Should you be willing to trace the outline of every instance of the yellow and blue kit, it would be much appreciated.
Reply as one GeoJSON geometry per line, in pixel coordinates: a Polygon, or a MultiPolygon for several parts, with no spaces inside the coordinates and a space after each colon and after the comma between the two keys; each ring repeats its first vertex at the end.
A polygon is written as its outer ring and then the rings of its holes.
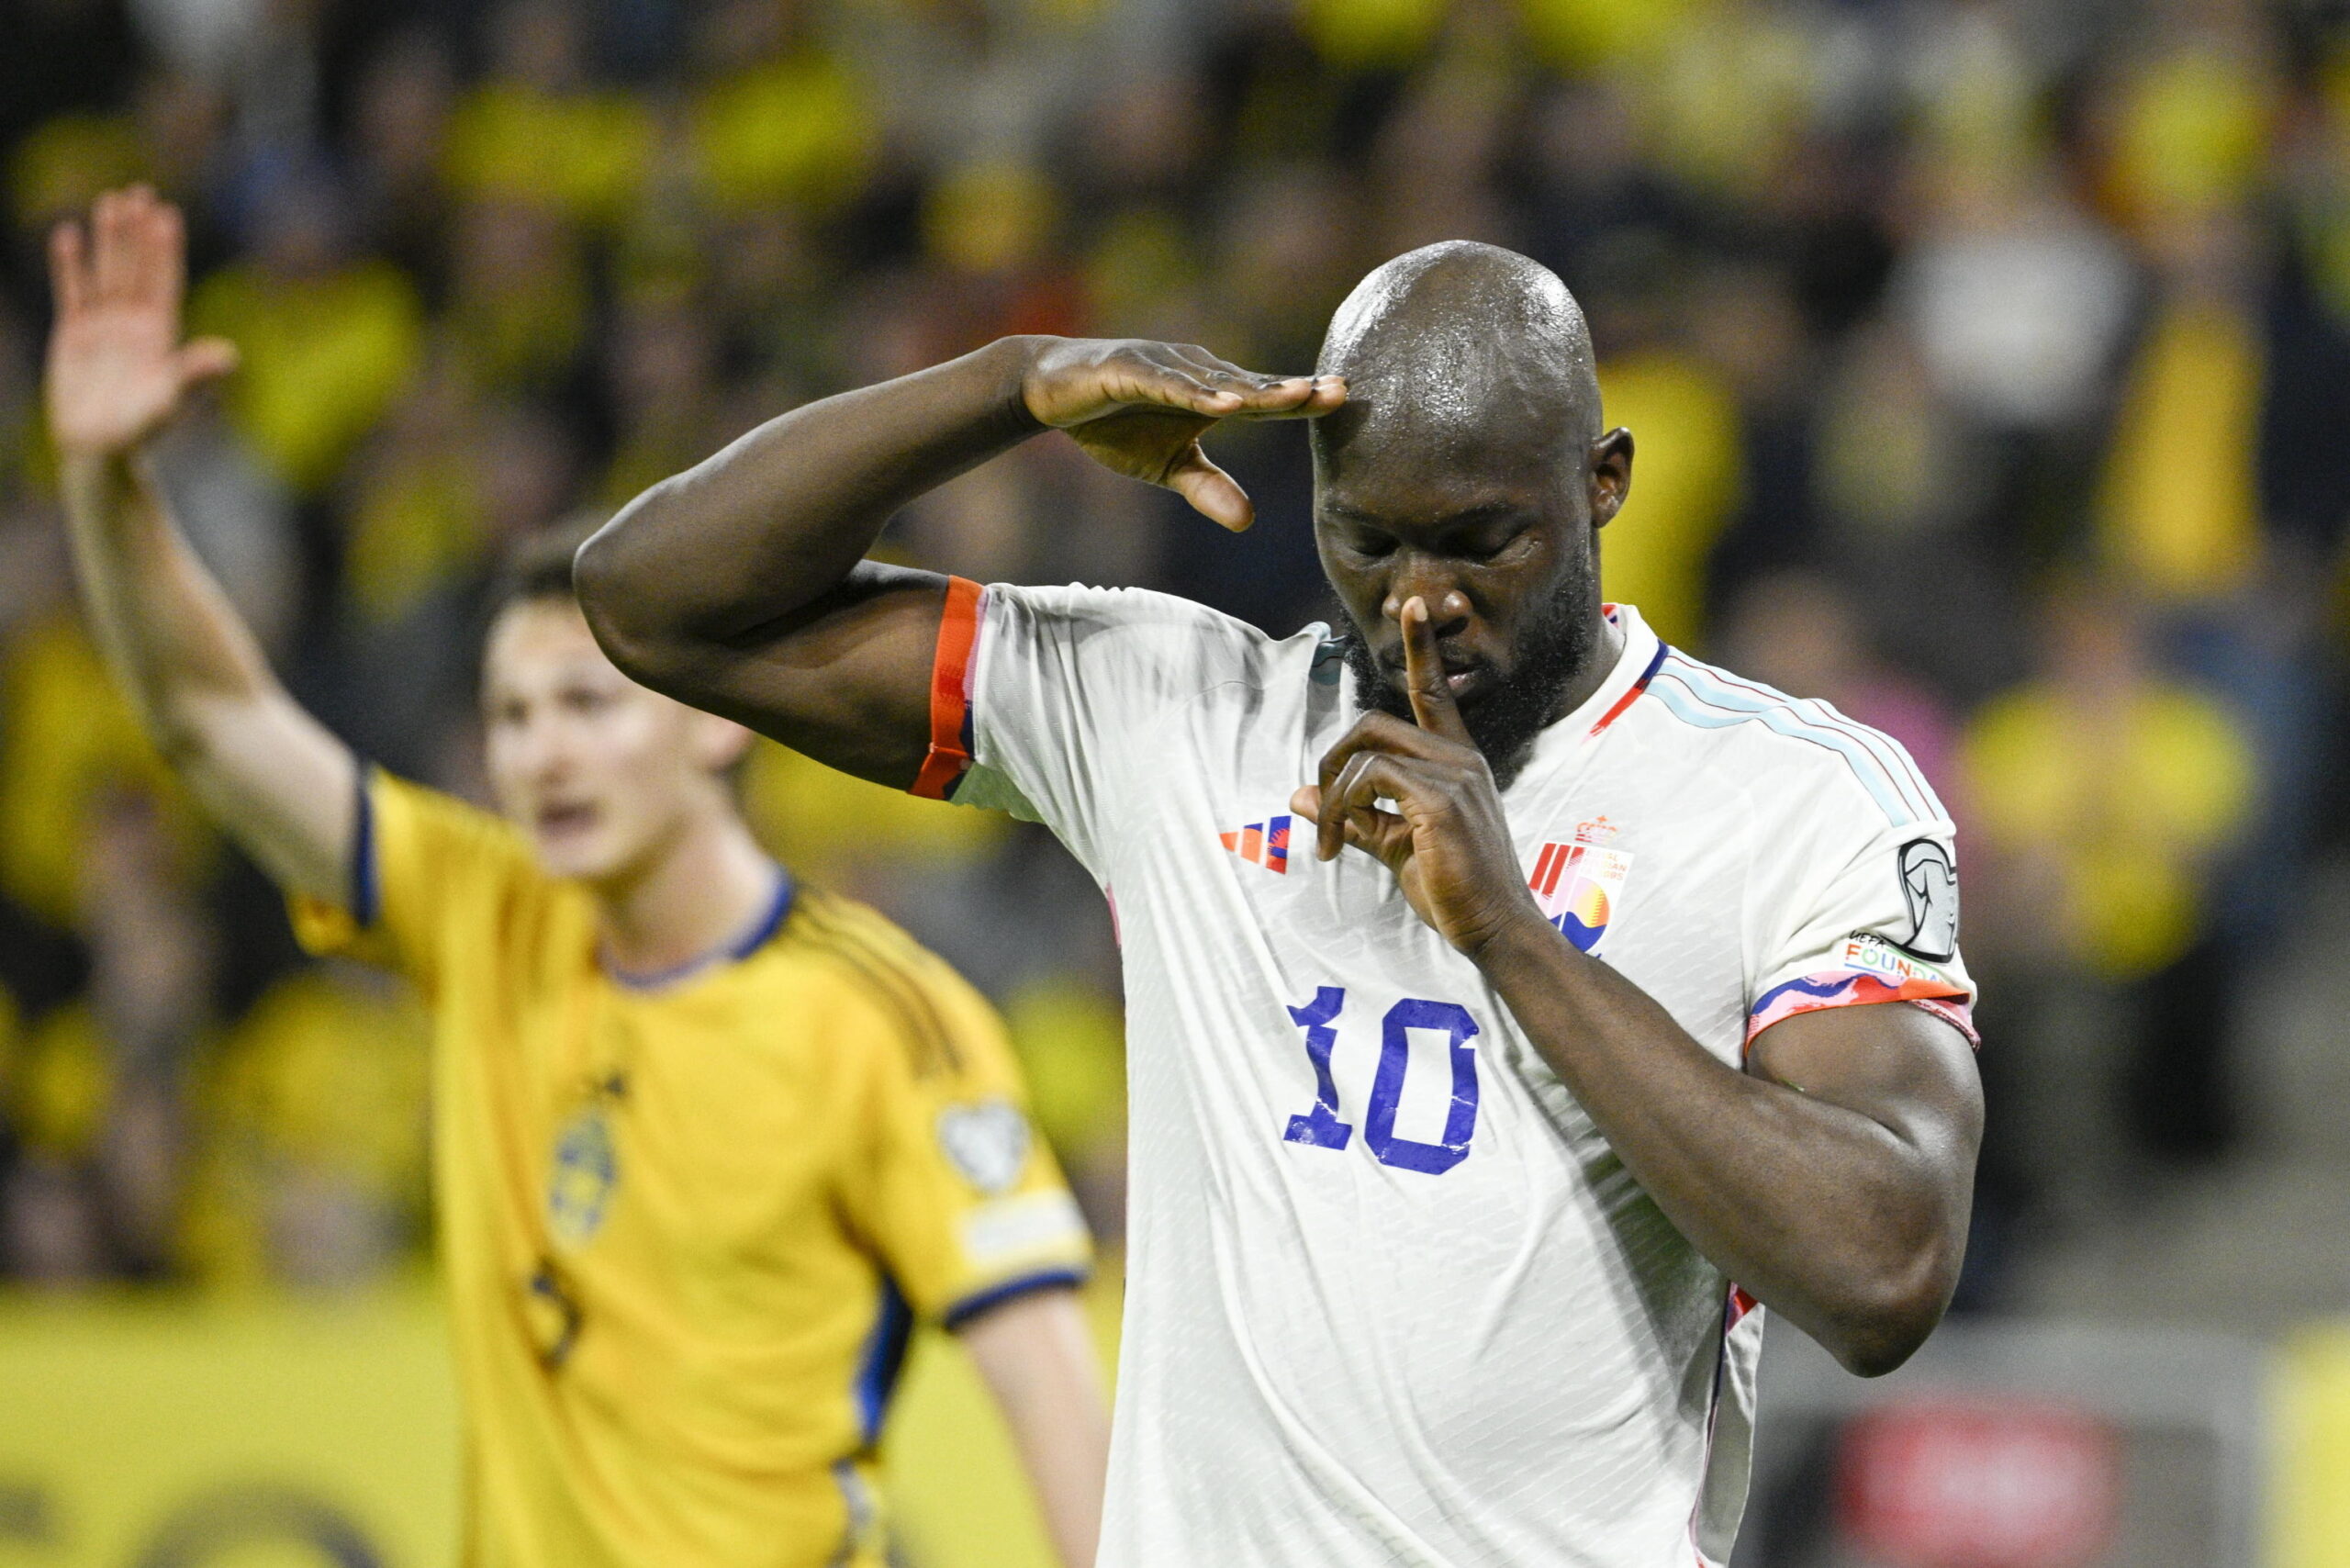
{"type": "Polygon", "coordinates": [[[1090,1260],[1083,1225],[1048,1150],[1031,1134],[1020,1081],[999,1018],[967,982],[874,912],[784,879],[767,916],[726,955],[659,982],[622,981],[599,964],[594,908],[585,889],[540,871],[523,837],[499,820],[437,793],[375,773],[364,783],[348,909],[297,899],[295,922],[305,946],[395,966],[420,985],[434,1017],[434,1184],[467,1430],[468,1568],[834,1564],[880,1562],[874,1446],[912,1323],[921,1316],[955,1326],[1013,1294],[1077,1282],[1090,1260]]]}

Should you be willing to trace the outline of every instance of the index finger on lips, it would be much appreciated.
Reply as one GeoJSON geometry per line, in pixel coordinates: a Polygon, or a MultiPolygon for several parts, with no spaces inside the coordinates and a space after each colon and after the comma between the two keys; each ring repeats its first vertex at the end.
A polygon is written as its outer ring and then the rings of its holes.
{"type": "Polygon", "coordinates": [[[1421,728],[1449,740],[1470,745],[1470,734],[1460,714],[1446,677],[1427,604],[1418,595],[1406,600],[1400,612],[1405,663],[1405,686],[1416,721],[1421,728]]]}

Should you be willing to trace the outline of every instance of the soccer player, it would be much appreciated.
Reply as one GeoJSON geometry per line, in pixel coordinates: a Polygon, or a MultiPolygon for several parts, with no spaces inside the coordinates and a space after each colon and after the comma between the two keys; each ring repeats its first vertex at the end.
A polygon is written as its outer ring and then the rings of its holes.
{"type": "Polygon", "coordinates": [[[1109,1420],[1087,1330],[1069,1290],[1087,1264],[1088,1239],[1048,1153],[1031,1134],[1002,1025],[977,992],[872,912],[795,883],[760,852],[735,810],[726,777],[748,734],[628,682],[597,647],[570,593],[570,550],[516,573],[488,633],[483,682],[488,769],[505,820],[365,768],[275,683],[252,639],[182,538],[140,453],[196,384],[232,367],[229,344],[178,341],[184,261],[179,215],[142,189],[102,196],[88,229],[61,226],[50,255],[58,313],[46,368],[49,412],[88,615],[117,678],[193,791],[291,896],[305,943],[394,965],[420,984],[435,1017],[434,1185],[466,1420],[467,1562],[487,1568],[783,1568],[883,1562],[872,1473],[875,1442],[914,1315],[957,1328],[1010,1420],[1065,1562],[1092,1562],[1109,1420]]]}
{"type": "Polygon", "coordinates": [[[1274,378],[1167,343],[1024,338],[789,413],[634,501],[581,553],[582,605],[623,670],[864,776],[1033,816],[1055,831],[1110,893],[1122,928],[1130,1038],[1132,1176],[1127,1309],[1102,1562],[1107,1567],[1550,1563],[1662,1568],[1726,1562],[1742,1506],[1762,1302],[1864,1374],[1897,1366],[1939,1321],[1962,1259],[1980,1119],[1948,817],[1896,745],[1823,706],[1758,687],[1661,644],[1631,606],[1601,603],[1597,539],[1627,495],[1632,438],[1604,427],[1586,326],[1557,278],[1509,252],[1452,243],[1406,254],[1365,278],[1331,323],[1316,376],[1274,378]],[[860,560],[893,510],[961,470],[1055,427],[1117,471],[1171,487],[1218,523],[1247,527],[1250,503],[1198,444],[1219,419],[1313,418],[1316,544],[1347,625],[1278,638],[1156,592],[972,585],[860,560]]]}

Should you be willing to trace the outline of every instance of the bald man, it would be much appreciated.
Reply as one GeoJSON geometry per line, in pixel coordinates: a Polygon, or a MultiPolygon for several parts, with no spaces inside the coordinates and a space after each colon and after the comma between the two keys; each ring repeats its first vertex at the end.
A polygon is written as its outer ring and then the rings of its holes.
{"type": "Polygon", "coordinates": [[[1335,317],[1315,376],[1262,376],[1185,345],[1027,338],[791,412],[643,497],[582,552],[577,580],[597,633],[629,674],[856,774],[1046,823],[1100,880],[1120,917],[1128,1000],[1133,1158],[1128,1304],[1102,1559],[1111,1568],[1558,1563],[1651,1568],[1726,1562],[1742,1508],[1762,1312],[1780,1310],[1862,1374],[1897,1366],[1939,1321],[1962,1259],[1981,1114],[1957,924],[1952,823],[1897,746],[1876,733],[1676,653],[1598,591],[1598,543],[1630,482],[1632,437],[1604,426],[1584,322],[1555,276],[1508,252],[1457,243],[1409,253],[1368,276],[1335,317]],[[1147,591],[979,586],[862,560],[893,511],[968,467],[1054,428],[1115,471],[1172,488],[1228,529],[1250,525],[1250,503],[1198,443],[1229,419],[1312,420],[1318,552],[1348,624],[1276,640],[1198,605],[1147,591]]]}

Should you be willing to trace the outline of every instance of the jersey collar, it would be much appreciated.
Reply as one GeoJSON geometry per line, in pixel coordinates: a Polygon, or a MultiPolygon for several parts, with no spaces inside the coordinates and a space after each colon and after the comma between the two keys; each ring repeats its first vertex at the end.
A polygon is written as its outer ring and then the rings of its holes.
{"type": "Polygon", "coordinates": [[[651,991],[667,988],[721,962],[738,962],[752,956],[772,937],[789,915],[796,891],[796,883],[780,866],[775,868],[777,886],[774,895],[756,918],[744,931],[721,946],[677,966],[656,971],[640,972],[624,971],[599,955],[604,972],[616,983],[632,991],[651,991]]]}
{"type": "Polygon", "coordinates": [[[1667,648],[1630,605],[1605,604],[1601,610],[1609,622],[1622,632],[1624,641],[1616,663],[1598,688],[1574,710],[1554,723],[1549,732],[1579,745],[1599,736],[1638,700],[1661,666],[1667,648]]]}

